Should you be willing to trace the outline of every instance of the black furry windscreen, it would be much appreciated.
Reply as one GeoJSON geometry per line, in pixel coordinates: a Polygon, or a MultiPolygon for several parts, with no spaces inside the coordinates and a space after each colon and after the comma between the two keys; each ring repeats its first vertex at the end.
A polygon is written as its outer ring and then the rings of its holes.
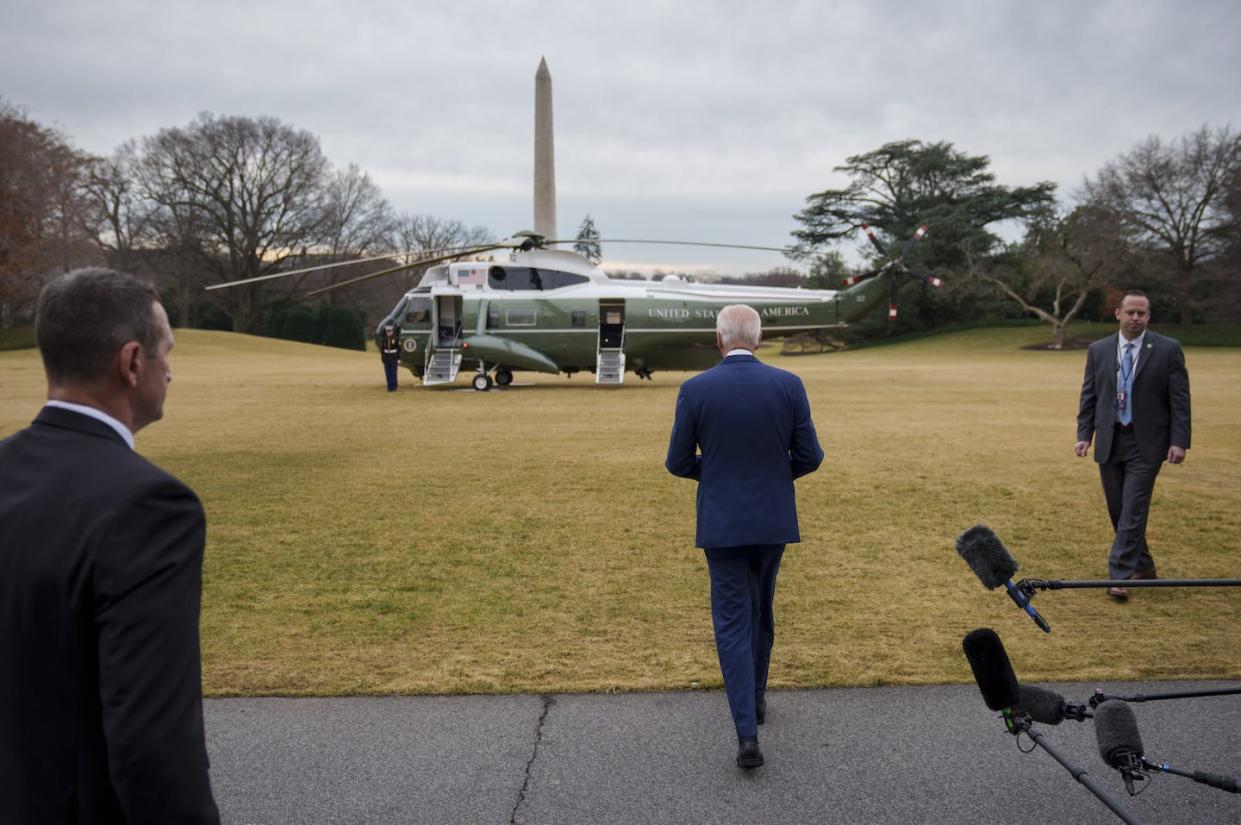
{"type": "Polygon", "coordinates": [[[984,525],[976,525],[963,532],[956,541],[956,550],[987,589],[994,589],[1003,585],[1018,571],[1019,565],[993,531],[984,525]]]}

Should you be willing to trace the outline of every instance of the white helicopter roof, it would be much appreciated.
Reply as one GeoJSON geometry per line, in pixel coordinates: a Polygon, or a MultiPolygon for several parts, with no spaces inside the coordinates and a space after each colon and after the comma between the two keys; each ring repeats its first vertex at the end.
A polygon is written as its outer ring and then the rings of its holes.
{"type": "MultiPolygon", "coordinates": [[[[670,275],[658,281],[612,279],[603,271],[578,254],[562,250],[537,249],[528,251],[513,251],[510,260],[512,265],[543,270],[551,270],[583,276],[585,281],[560,289],[589,293],[604,292],[619,297],[617,293],[640,294],[646,297],[693,299],[708,301],[786,301],[793,297],[802,302],[830,301],[835,298],[836,290],[804,290],[798,287],[767,287],[744,285],[705,284],[688,282],[677,276],[670,275]]],[[[414,292],[424,293],[435,287],[435,291],[460,289],[513,294],[512,290],[496,290],[489,284],[488,274],[492,267],[504,265],[491,261],[463,261],[434,266],[426,271],[414,292]]]]}
{"type": "MultiPolygon", "coordinates": [[[[512,264],[530,268],[561,271],[580,275],[597,284],[606,284],[611,282],[607,275],[578,254],[559,250],[536,249],[529,251],[514,251],[510,258],[512,264]]],[[[466,261],[440,265],[427,269],[419,283],[418,288],[437,286],[473,287],[490,291],[487,281],[487,274],[493,266],[504,265],[489,261],[466,261]]]]}

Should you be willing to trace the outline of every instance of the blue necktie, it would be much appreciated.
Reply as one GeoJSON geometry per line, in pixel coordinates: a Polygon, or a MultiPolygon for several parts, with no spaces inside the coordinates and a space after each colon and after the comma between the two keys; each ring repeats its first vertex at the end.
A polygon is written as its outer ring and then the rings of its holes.
{"type": "Polygon", "coordinates": [[[1132,423],[1133,413],[1133,404],[1132,393],[1134,361],[1133,356],[1134,344],[1130,342],[1125,344],[1121,372],[1120,390],[1124,393],[1125,403],[1120,406],[1118,418],[1119,424],[1128,425],[1132,423]]]}

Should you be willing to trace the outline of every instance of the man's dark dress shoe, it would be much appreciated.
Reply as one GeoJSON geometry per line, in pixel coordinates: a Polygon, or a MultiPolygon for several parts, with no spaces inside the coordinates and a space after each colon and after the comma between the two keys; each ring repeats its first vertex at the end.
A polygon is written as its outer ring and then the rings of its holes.
{"type": "Polygon", "coordinates": [[[765,723],[766,709],[766,704],[765,699],[756,704],[756,717],[758,725],[762,725],[765,723]]]}
{"type": "Polygon", "coordinates": [[[1128,590],[1122,587],[1109,587],[1106,591],[1108,596],[1117,601],[1123,602],[1127,600],[1129,595],[1128,590]]]}
{"type": "Polygon", "coordinates": [[[748,770],[754,769],[764,764],[764,758],[756,737],[740,737],[736,763],[740,768],[748,770]]]}

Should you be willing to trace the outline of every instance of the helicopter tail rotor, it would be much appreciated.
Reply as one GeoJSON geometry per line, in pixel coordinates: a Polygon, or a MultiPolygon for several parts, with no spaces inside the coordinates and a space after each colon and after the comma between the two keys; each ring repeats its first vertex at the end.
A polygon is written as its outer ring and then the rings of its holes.
{"type": "Polygon", "coordinates": [[[927,233],[928,228],[925,224],[918,227],[911,238],[902,247],[898,256],[890,257],[887,250],[870,225],[863,223],[860,227],[870,242],[883,257],[888,259],[883,265],[868,273],[851,276],[843,280],[844,286],[853,286],[864,281],[881,275],[890,269],[896,270],[890,282],[888,321],[894,321],[898,316],[897,294],[900,281],[898,275],[904,275],[937,288],[942,287],[944,281],[936,276],[931,276],[912,269],[906,262],[906,258],[916,245],[927,233]]]}

